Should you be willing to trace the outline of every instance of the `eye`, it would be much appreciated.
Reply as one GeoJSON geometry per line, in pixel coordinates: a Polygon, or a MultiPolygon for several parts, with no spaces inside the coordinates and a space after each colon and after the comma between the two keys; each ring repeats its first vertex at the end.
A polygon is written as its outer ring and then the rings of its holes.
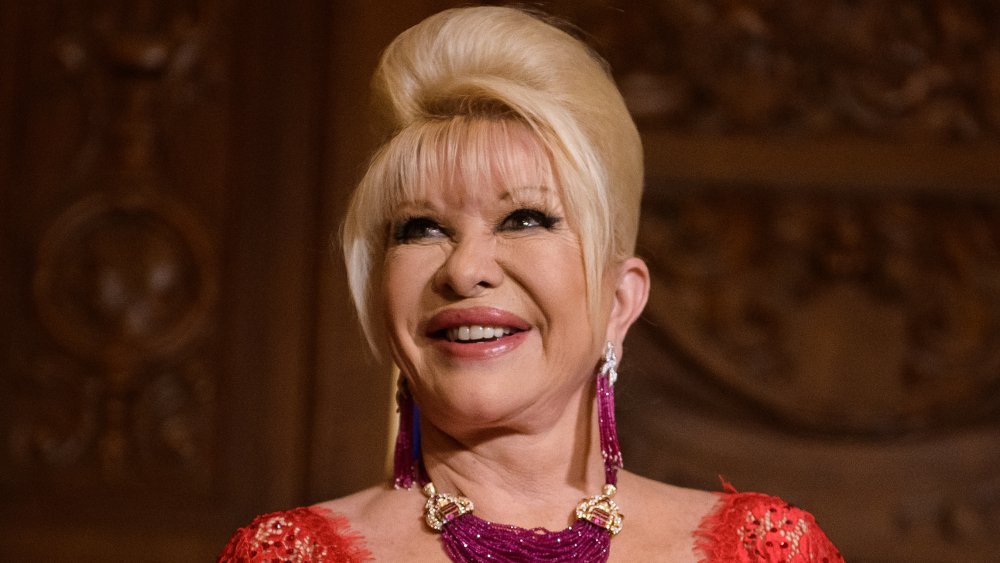
{"type": "Polygon", "coordinates": [[[538,228],[550,229],[558,223],[560,219],[549,215],[539,210],[525,208],[516,210],[505,217],[498,227],[498,231],[517,231],[538,228]]]}
{"type": "Polygon", "coordinates": [[[433,220],[427,217],[415,217],[404,220],[395,227],[394,232],[394,237],[396,241],[402,243],[413,242],[422,239],[443,237],[447,236],[443,227],[433,220]]]}

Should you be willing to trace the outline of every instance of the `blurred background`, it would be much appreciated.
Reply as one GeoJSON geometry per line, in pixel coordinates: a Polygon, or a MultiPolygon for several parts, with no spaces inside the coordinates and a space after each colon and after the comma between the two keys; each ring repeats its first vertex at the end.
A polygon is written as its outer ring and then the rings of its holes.
{"type": "MultiPolygon", "coordinates": [[[[379,51],[399,32],[433,12],[466,2],[364,0],[257,2],[223,0],[0,2],[0,512],[2,561],[211,561],[231,532],[257,514],[342,495],[384,479],[392,386],[389,371],[368,355],[348,301],[343,266],[332,244],[349,193],[376,139],[367,85],[379,51]]],[[[1000,538],[1000,6],[990,0],[565,0],[534,4],[569,19],[610,63],[645,138],[648,185],[639,248],[655,275],[652,302],[627,343],[619,391],[619,422],[627,468],[664,481],[717,490],[721,474],[739,489],[774,493],[811,510],[850,561],[996,561],[1000,538]]]]}

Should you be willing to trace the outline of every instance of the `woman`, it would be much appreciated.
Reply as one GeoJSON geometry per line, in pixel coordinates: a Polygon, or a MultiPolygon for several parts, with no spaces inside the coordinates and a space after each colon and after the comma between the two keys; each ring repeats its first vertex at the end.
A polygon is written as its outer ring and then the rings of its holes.
{"type": "Polygon", "coordinates": [[[390,354],[399,371],[400,434],[396,446],[395,487],[380,486],[316,506],[262,516],[234,535],[219,560],[432,561],[783,561],[841,560],[810,515],[767,495],[692,491],[651,481],[622,470],[614,427],[612,387],[626,332],[645,307],[650,273],[634,254],[643,172],[640,138],[602,61],[572,36],[532,16],[511,8],[480,7],[443,11],[402,34],[386,50],[376,75],[376,86],[398,129],[376,155],[354,196],[343,231],[351,287],[365,333],[376,352],[390,354]]]}

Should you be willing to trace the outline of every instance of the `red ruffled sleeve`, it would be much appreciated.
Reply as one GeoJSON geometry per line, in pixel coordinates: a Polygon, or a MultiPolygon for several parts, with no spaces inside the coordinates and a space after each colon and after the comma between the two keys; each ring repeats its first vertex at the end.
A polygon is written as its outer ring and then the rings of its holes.
{"type": "Polygon", "coordinates": [[[258,516],[247,526],[235,532],[217,559],[219,563],[248,562],[345,563],[353,563],[374,560],[365,546],[361,535],[351,530],[347,519],[323,509],[308,507],[258,516]]]}
{"type": "Polygon", "coordinates": [[[700,563],[747,563],[776,562],[795,563],[804,562],[827,563],[842,563],[844,559],[816,522],[812,515],[775,497],[758,493],[739,493],[727,485],[730,492],[722,494],[719,505],[701,524],[696,534],[696,549],[700,551],[700,563]]]}

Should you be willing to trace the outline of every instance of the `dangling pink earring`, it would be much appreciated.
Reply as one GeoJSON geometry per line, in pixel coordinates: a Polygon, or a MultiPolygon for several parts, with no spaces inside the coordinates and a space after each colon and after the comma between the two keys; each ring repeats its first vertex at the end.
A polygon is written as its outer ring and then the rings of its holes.
{"type": "Polygon", "coordinates": [[[606,484],[617,485],[617,470],[623,467],[623,461],[618,440],[615,417],[614,390],[614,385],[617,380],[617,359],[614,346],[609,340],[597,376],[596,391],[598,410],[598,419],[601,450],[604,461],[606,484]]]}
{"type": "Polygon", "coordinates": [[[399,420],[394,452],[394,486],[398,489],[410,489],[417,477],[417,466],[420,455],[418,438],[419,428],[419,423],[416,419],[417,411],[405,377],[400,375],[397,384],[396,401],[399,420]]]}

